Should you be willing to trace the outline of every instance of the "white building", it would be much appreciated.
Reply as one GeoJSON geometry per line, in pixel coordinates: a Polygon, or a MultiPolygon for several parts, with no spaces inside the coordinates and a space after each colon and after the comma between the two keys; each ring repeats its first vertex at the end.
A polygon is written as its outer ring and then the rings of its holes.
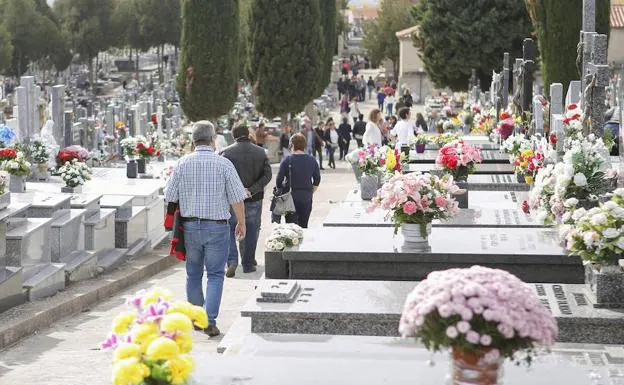
{"type": "Polygon", "coordinates": [[[395,33],[399,40],[400,48],[400,58],[398,80],[399,88],[409,88],[415,100],[424,101],[425,97],[431,94],[433,90],[433,85],[425,72],[423,63],[419,55],[419,48],[415,46],[412,36],[418,33],[419,27],[415,26],[395,33]]]}

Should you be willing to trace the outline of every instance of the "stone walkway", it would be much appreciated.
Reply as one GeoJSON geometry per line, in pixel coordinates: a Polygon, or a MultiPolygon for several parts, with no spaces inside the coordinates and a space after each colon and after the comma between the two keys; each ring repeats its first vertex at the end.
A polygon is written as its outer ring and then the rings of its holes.
{"type": "MultiPolygon", "coordinates": [[[[58,322],[11,347],[0,352],[0,385],[83,385],[110,385],[111,354],[98,351],[98,344],[107,335],[113,318],[124,309],[124,298],[138,290],[157,285],[171,290],[179,300],[185,298],[185,277],[184,266],[180,264],[169,270],[165,271],[145,282],[139,282],[133,287],[81,314],[70,317],[58,322]]],[[[242,306],[250,297],[258,279],[263,275],[264,248],[263,241],[270,231],[268,205],[266,198],[263,219],[265,225],[262,230],[257,257],[260,266],[255,274],[243,274],[239,271],[235,279],[226,279],[220,317],[218,323],[224,335],[238,317],[242,306]]],[[[316,195],[311,220],[311,227],[321,226],[322,220],[326,217],[334,202],[344,199],[349,189],[356,184],[350,165],[343,161],[337,161],[337,170],[323,171],[321,187],[316,195]]],[[[194,336],[194,351],[215,354],[220,338],[212,339],[199,333],[194,336]]],[[[362,106],[366,114],[373,105],[371,101],[362,106]]],[[[272,185],[266,191],[272,191],[272,185]]],[[[274,166],[274,174],[278,170],[274,166]]]]}

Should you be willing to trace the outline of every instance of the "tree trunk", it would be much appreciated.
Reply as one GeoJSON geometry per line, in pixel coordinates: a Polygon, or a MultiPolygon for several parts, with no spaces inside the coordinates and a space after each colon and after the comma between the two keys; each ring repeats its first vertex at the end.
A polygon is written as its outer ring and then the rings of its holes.
{"type": "Polygon", "coordinates": [[[93,67],[94,63],[93,62],[93,58],[90,58],[89,61],[89,84],[90,82],[89,88],[92,88],[93,86],[94,81],[93,80],[93,67]]]}
{"type": "Polygon", "coordinates": [[[140,84],[139,75],[139,51],[137,48],[135,51],[136,59],[136,61],[135,66],[136,70],[135,74],[137,83],[140,84]]]}

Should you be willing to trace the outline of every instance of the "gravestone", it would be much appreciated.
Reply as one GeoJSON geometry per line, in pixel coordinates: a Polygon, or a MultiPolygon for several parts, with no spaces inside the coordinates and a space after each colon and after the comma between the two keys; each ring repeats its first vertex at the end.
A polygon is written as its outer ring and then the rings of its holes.
{"type": "Polygon", "coordinates": [[[535,134],[544,135],[544,107],[539,96],[536,96],[533,100],[533,118],[534,116],[533,122],[535,130],[535,134]]]}
{"type": "Polygon", "coordinates": [[[514,77],[513,80],[513,89],[512,100],[514,108],[515,113],[521,113],[521,95],[523,71],[523,59],[517,58],[514,63],[513,72],[514,77]]]}
{"type": "Polygon", "coordinates": [[[69,111],[64,113],[64,123],[63,140],[58,142],[65,147],[71,146],[73,143],[73,113],[69,111]]]}
{"type": "MultiPolygon", "coordinates": [[[[618,187],[624,188],[624,132],[620,127],[619,134],[619,160],[618,187]]],[[[620,75],[619,82],[617,90],[618,96],[617,96],[619,108],[620,125],[621,128],[624,120],[624,68],[620,75]]]]}
{"type": "Polygon", "coordinates": [[[27,102],[28,135],[24,138],[27,140],[36,133],[38,134],[40,128],[39,115],[37,103],[38,97],[38,88],[36,85],[34,76],[23,76],[20,80],[20,85],[26,88],[27,98],[27,102]]]}
{"type": "Polygon", "coordinates": [[[570,82],[566,96],[566,100],[564,108],[566,108],[571,104],[577,104],[581,102],[582,94],[582,82],[577,80],[570,82]]]}
{"type": "Polygon", "coordinates": [[[551,123],[552,121],[552,116],[555,115],[564,113],[563,98],[563,85],[560,83],[554,83],[550,85],[550,109],[551,123]]]}
{"type": "Polygon", "coordinates": [[[551,121],[551,128],[552,132],[556,135],[557,141],[555,147],[557,154],[557,161],[561,161],[564,154],[564,145],[566,137],[565,133],[564,116],[559,114],[553,114],[551,121]]]}
{"type": "Polygon", "coordinates": [[[502,107],[505,111],[508,107],[509,101],[509,91],[510,69],[510,54],[507,52],[504,53],[503,62],[502,85],[502,107]]]}
{"type": "Polygon", "coordinates": [[[19,140],[23,140],[29,138],[31,134],[30,125],[32,120],[29,118],[28,93],[26,87],[20,86],[15,89],[17,97],[17,117],[19,130],[16,132],[19,140]]]}
{"type": "Polygon", "coordinates": [[[608,36],[600,34],[595,34],[591,37],[593,38],[591,61],[587,64],[586,85],[584,92],[584,97],[583,106],[586,116],[591,116],[591,131],[598,137],[602,137],[602,131],[604,123],[604,117],[606,110],[606,89],[609,85],[610,79],[610,73],[608,65],[606,65],[607,59],[607,52],[608,36]]]}
{"type": "Polygon", "coordinates": [[[535,63],[536,49],[534,41],[528,37],[523,43],[523,58],[522,81],[522,91],[521,104],[523,112],[530,111],[533,97],[533,72],[535,68],[535,63]]]}
{"type": "Polygon", "coordinates": [[[65,127],[65,85],[57,85],[51,88],[51,109],[52,119],[54,123],[54,128],[53,132],[56,143],[63,143],[63,139],[65,127]]]}
{"type": "Polygon", "coordinates": [[[583,19],[582,24],[582,30],[586,32],[592,32],[596,31],[596,0],[583,0],[583,11],[582,15],[583,19]]]}
{"type": "Polygon", "coordinates": [[[83,135],[84,127],[82,122],[75,122],[77,123],[73,123],[72,130],[70,138],[71,140],[71,144],[69,145],[77,145],[84,146],[83,139],[83,135]]]}

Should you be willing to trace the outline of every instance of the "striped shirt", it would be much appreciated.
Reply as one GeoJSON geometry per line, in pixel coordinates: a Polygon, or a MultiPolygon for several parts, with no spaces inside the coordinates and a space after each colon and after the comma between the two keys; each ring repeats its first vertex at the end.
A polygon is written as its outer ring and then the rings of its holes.
{"type": "Polygon", "coordinates": [[[164,190],[166,202],[179,202],[182,217],[191,217],[212,220],[225,220],[230,218],[230,205],[243,202],[246,195],[245,189],[232,163],[226,158],[216,155],[213,149],[207,146],[198,146],[195,152],[180,159],[173,172],[164,190]]]}

